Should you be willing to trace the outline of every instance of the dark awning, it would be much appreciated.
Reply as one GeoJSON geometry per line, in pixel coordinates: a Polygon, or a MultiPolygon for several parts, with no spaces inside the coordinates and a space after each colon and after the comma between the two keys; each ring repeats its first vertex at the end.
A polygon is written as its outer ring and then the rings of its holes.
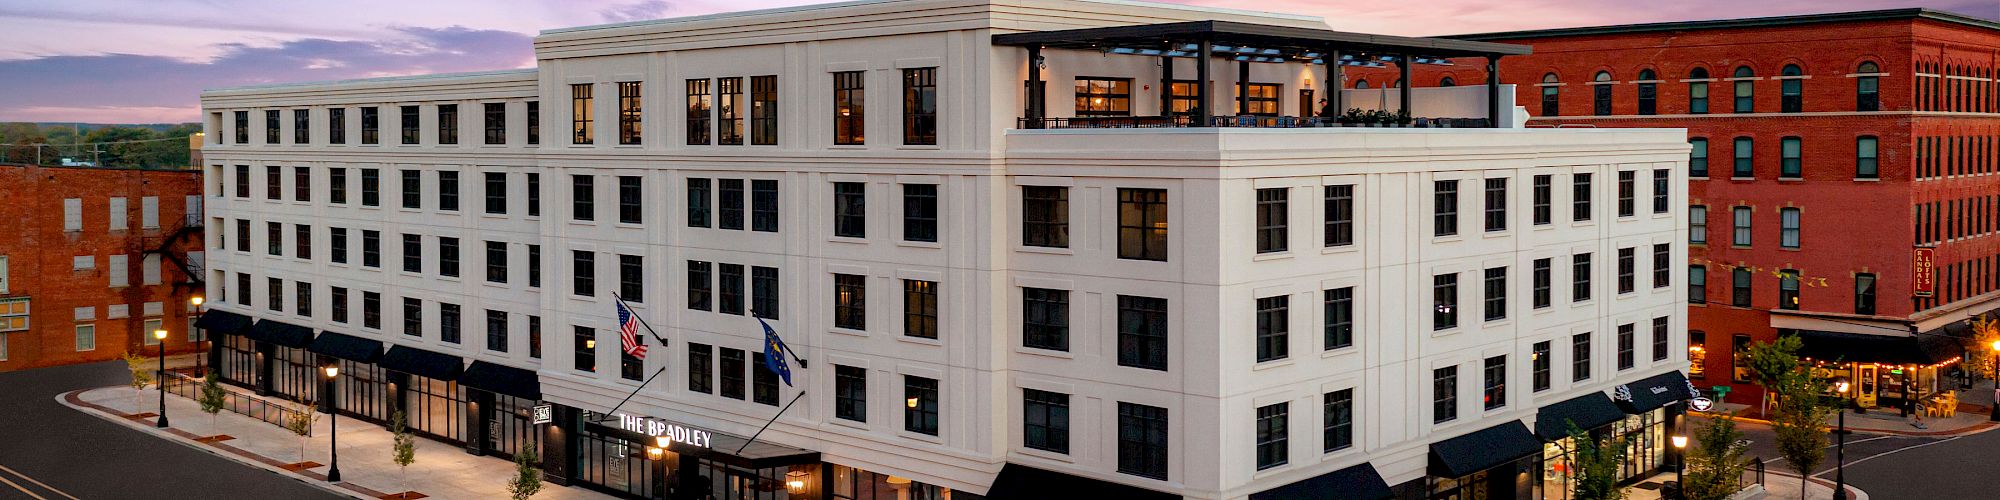
{"type": "Polygon", "coordinates": [[[251,325],[253,320],[245,315],[223,310],[209,310],[201,313],[194,327],[205,330],[213,334],[232,335],[240,335],[243,330],[251,325]]]}
{"type": "Polygon", "coordinates": [[[1607,397],[1603,393],[1594,391],[1582,396],[1543,407],[1538,410],[1535,428],[1536,435],[1545,441],[1556,441],[1568,435],[1572,424],[1579,430],[1588,431],[1624,419],[1626,414],[1607,397]]]}
{"type": "Polygon", "coordinates": [[[1118,47],[1158,47],[1178,43],[1209,41],[1216,45],[1260,48],[1262,54],[1293,56],[1330,50],[1437,57],[1493,57],[1530,54],[1530,46],[1437,38],[1427,38],[1340,32],[1327,29],[1272,25],[1216,20],[997,34],[992,37],[992,44],[1007,46],[1036,46],[1085,50],[1100,50],[1118,47]]]}
{"type": "MultiPolygon", "coordinates": [[[[747,437],[673,423],[704,434],[712,441],[705,446],[691,445],[682,441],[672,441],[668,449],[686,458],[698,458],[705,461],[713,461],[749,469],[765,469],[798,465],[815,465],[823,462],[819,452],[785,446],[765,440],[750,441],[747,437]]],[[[600,415],[601,421],[586,421],[584,428],[585,432],[641,443],[655,443],[655,437],[627,430],[604,422],[620,420],[623,411],[619,415],[600,415]]]]}
{"type": "Polygon", "coordinates": [[[1613,400],[1626,412],[1632,414],[1641,414],[1677,402],[1697,396],[1696,390],[1684,375],[1678,369],[1619,386],[1614,389],[1613,400]]]}
{"type": "Polygon", "coordinates": [[[1936,334],[1920,335],[1877,335],[1805,330],[1796,330],[1802,342],[1799,355],[1816,360],[1862,363],[1877,363],[1901,365],[1927,365],[1940,363],[1963,355],[1958,339],[1950,336],[1958,322],[1939,329],[1936,334]]]}
{"type": "Polygon", "coordinates": [[[254,340],[292,348],[304,348],[310,345],[313,338],[313,330],[307,327],[266,319],[258,321],[243,332],[244,337],[254,340]]]}
{"type": "Polygon", "coordinates": [[[1393,492],[1372,465],[1364,462],[1350,467],[1249,495],[1249,500],[1324,499],[1347,500],[1380,500],[1394,498],[1393,492]]]}
{"type": "Polygon", "coordinates": [[[463,363],[460,357],[404,346],[398,345],[390,348],[378,363],[379,367],[419,376],[441,380],[456,380],[463,371],[463,363]]]}
{"type": "Polygon", "coordinates": [[[1006,463],[996,478],[986,497],[991,500],[1046,500],[1058,498],[1075,498],[1141,500],[1168,500],[1181,499],[1179,495],[1101,480],[1083,477],[1011,463],[1006,463]]]}
{"type": "Polygon", "coordinates": [[[534,371],[474,360],[459,379],[462,385],[476,389],[532,400],[539,400],[541,396],[538,376],[534,371]]]}
{"type": "Polygon", "coordinates": [[[330,331],[323,331],[308,347],[308,351],[341,359],[365,363],[376,363],[382,356],[382,342],[375,340],[362,338],[330,331]]]}
{"type": "Polygon", "coordinates": [[[1542,452],[1543,443],[1519,421],[1513,421],[1431,444],[1429,474],[1434,477],[1447,478],[1458,478],[1506,464],[1515,460],[1542,452]]]}

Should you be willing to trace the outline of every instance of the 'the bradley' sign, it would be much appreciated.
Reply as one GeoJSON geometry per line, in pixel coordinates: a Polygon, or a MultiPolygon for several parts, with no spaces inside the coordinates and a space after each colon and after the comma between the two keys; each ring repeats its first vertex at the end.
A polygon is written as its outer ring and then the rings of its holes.
{"type": "Polygon", "coordinates": [[[1917,247],[1914,251],[1914,267],[1913,292],[1916,297],[1929,297],[1933,296],[1935,285],[1935,248],[1917,247]]]}
{"type": "Polygon", "coordinates": [[[671,441],[704,448],[711,447],[712,435],[707,431],[686,427],[655,418],[635,416],[618,414],[620,428],[629,431],[651,436],[665,436],[671,441]]]}

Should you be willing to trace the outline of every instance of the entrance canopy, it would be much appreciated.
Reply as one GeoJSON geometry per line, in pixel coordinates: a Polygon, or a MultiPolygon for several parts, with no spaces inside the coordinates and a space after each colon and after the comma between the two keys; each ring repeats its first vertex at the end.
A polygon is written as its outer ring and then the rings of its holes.
{"type": "Polygon", "coordinates": [[[1938,335],[1889,336],[1806,330],[1798,330],[1802,345],[1799,355],[1821,361],[1856,363],[1877,363],[1897,365],[1929,365],[1941,363],[1961,357],[1964,352],[1957,338],[1938,335]]]}
{"type": "Polygon", "coordinates": [[[1538,410],[1535,428],[1536,435],[1545,441],[1556,441],[1569,435],[1571,424],[1577,429],[1587,431],[1625,419],[1625,413],[1607,397],[1599,392],[1591,392],[1582,396],[1543,407],[1538,410]]]}
{"type": "Polygon", "coordinates": [[[464,368],[462,360],[457,356],[398,345],[389,349],[377,365],[383,368],[433,379],[450,381],[458,379],[464,368]]]}
{"type": "Polygon", "coordinates": [[[1697,395],[1692,385],[1680,371],[1674,370],[1620,386],[1615,389],[1614,400],[1628,413],[1636,415],[1648,412],[1674,403],[1692,398],[1697,395]]]}
{"type": "Polygon", "coordinates": [[[1509,422],[1431,444],[1430,453],[1429,475],[1434,477],[1453,478],[1463,477],[1539,453],[1543,450],[1543,443],[1519,421],[1509,422]]]}
{"type": "Polygon", "coordinates": [[[1126,500],[1177,500],[1183,497],[1175,494],[1073,475],[1011,463],[1007,463],[998,475],[986,496],[988,500],[1048,500],[1064,498],[1103,500],[1115,499],[1126,500]]]}
{"type": "Polygon", "coordinates": [[[538,400],[541,396],[539,380],[534,371],[517,368],[481,361],[474,361],[465,371],[460,381],[465,386],[490,392],[527,399],[538,400]]]}
{"type": "Polygon", "coordinates": [[[223,310],[211,310],[201,313],[194,327],[216,333],[227,335],[237,335],[252,324],[253,320],[245,315],[223,310]]]}
{"type": "Polygon", "coordinates": [[[307,349],[311,352],[362,363],[375,363],[382,357],[382,342],[375,340],[362,338],[330,331],[322,331],[307,349]]]}

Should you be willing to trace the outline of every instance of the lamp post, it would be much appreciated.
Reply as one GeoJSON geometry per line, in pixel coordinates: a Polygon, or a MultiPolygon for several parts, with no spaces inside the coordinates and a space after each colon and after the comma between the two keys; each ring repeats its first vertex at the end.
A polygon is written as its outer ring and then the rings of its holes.
{"type": "Polygon", "coordinates": [[[1989,417],[1989,421],[2000,422],[2000,340],[1996,340],[1991,343],[1992,354],[1990,357],[1993,361],[1994,367],[1995,393],[1995,400],[1989,417]]]}
{"type": "MultiPolygon", "coordinates": [[[[205,347],[206,341],[206,335],[204,331],[201,341],[196,343],[198,350],[196,354],[197,366],[197,370],[204,378],[207,374],[206,370],[203,366],[203,360],[207,355],[207,350],[201,348],[205,347]]],[[[194,308],[194,315],[195,323],[199,323],[202,313],[201,307],[204,302],[204,298],[200,296],[195,296],[190,298],[189,302],[194,308]]]]}
{"type": "Polygon", "coordinates": [[[1845,377],[1836,377],[1833,384],[1840,396],[1840,406],[1838,410],[1837,449],[1836,483],[1833,495],[1833,500],[1844,500],[1848,498],[1845,491],[1844,474],[1844,445],[1847,432],[1844,424],[1847,402],[1847,397],[1850,386],[1849,380],[1845,377]]]}
{"type": "Polygon", "coordinates": [[[166,339],[168,335],[168,331],[164,329],[158,329],[153,332],[159,348],[159,370],[157,384],[159,391],[159,414],[156,424],[156,428],[167,428],[169,423],[165,407],[167,375],[164,364],[166,357],[166,339]]]}
{"type": "Polygon", "coordinates": [[[327,410],[331,421],[329,434],[331,462],[326,478],[329,483],[341,481],[338,465],[337,440],[337,400],[334,396],[338,394],[337,384],[338,363],[330,363],[322,369],[329,380],[332,393],[327,395],[327,410]]]}
{"type": "Polygon", "coordinates": [[[1676,454],[1675,467],[1677,492],[1684,498],[1685,496],[1685,487],[1683,479],[1685,460],[1685,451],[1688,440],[1688,437],[1684,435],[1675,435],[1670,438],[1676,454]]]}

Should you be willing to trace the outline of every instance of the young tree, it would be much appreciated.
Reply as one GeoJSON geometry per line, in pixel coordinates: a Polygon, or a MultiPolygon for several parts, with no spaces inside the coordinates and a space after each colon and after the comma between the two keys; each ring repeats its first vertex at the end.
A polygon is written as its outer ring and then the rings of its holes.
{"type": "Polygon", "coordinates": [[[220,386],[218,374],[211,370],[205,377],[200,396],[198,402],[202,411],[211,415],[211,433],[216,430],[216,417],[227,404],[227,391],[220,386]]]}
{"type": "Polygon", "coordinates": [[[132,393],[133,401],[133,412],[138,414],[140,402],[139,397],[145,386],[152,384],[154,380],[152,364],[144,356],[137,353],[128,351],[122,358],[127,364],[130,375],[130,386],[134,389],[132,393]]]}
{"type": "Polygon", "coordinates": [[[1992,316],[1981,316],[1971,320],[1972,336],[1964,340],[1964,362],[1960,366],[1969,372],[1969,378],[1975,380],[1982,377],[1991,377],[1995,357],[1991,347],[1992,343],[2000,340],[2000,321],[1992,316]]]}
{"type": "Polygon", "coordinates": [[[1683,495],[1688,500],[1724,500],[1736,493],[1748,463],[1743,457],[1747,449],[1740,443],[1744,436],[1736,428],[1733,419],[1724,416],[1710,419],[1707,423],[1696,428],[1694,434],[1694,445],[1684,457],[1686,462],[1681,485],[1683,495]]]}
{"type": "Polygon", "coordinates": [[[542,487],[539,469],[535,466],[536,458],[535,452],[530,448],[524,447],[515,457],[516,475],[509,483],[508,488],[513,500],[527,500],[539,492],[542,487]]]}
{"type": "Polygon", "coordinates": [[[1575,470],[1575,500],[1623,500],[1624,492],[1618,485],[1618,472],[1627,450],[1626,442],[1621,438],[1612,437],[1600,442],[1572,424],[1568,433],[1575,447],[1572,460],[1575,470]]]}
{"type": "Polygon", "coordinates": [[[392,416],[391,428],[393,436],[393,462],[399,466],[399,473],[403,476],[403,481],[407,486],[407,467],[415,461],[415,443],[413,434],[408,430],[406,414],[401,410],[397,410],[392,416]]]}
{"type": "Polygon", "coordinates": [[[300,437],[300,462],[305,461],[305,456],[307,441],[319,417],[318,413],[312,410],[317,406],[315,402],[308,401],[302,408],[288,414],[285,419],[285,428],[300,437]]]}
{"type": "Polygon", "coordinates": [[[1761,387],[1763,404],[1759,411],[1768,418],[1774,395],[1774,387],[1781,383],[1781,378],[1799,372],[1802,367],[1797,354],[1803,343],[1796,335],[1785,335],[1772,342],[1752,344],[1746,356],[1753,380],[1761,387]]]}
{"type": "Polygon", "coordinates": [[[1822,400],[1827,388],[1827,382],[1803,367],[1796,353],[1801,343],[1797,336],[1787,335],[1772,343],[1752,347],[1749,354],[1749,362],[1759,381],[1769,396],[1773,409],[1769,415],[1779,453],[1801,477],[1801,494],[1803,499],[1806,477],[1824,461],[1828,434],[1825,422],[1838,409],[1822,400]]]}

